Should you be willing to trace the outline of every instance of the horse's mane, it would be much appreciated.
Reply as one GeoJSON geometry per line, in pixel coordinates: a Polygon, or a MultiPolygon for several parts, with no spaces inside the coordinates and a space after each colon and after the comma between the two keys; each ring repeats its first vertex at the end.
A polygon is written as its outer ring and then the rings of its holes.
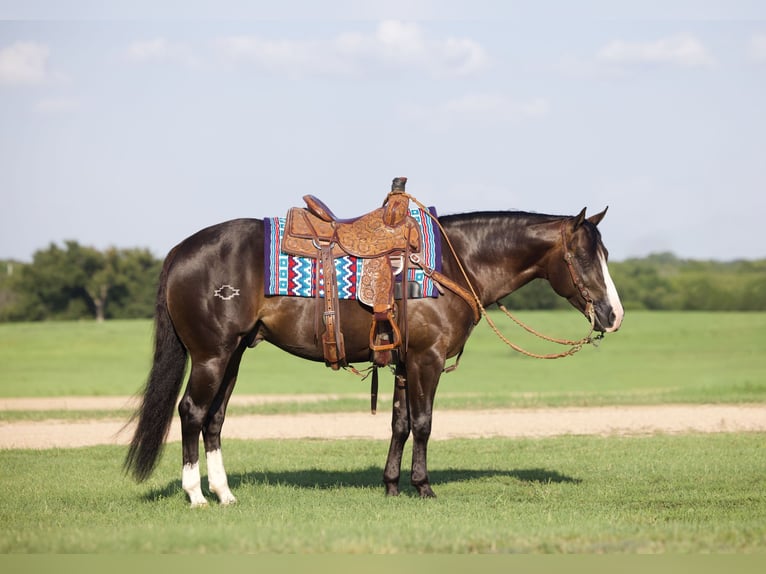
{"type": "Polygon", "coordinates": [[[545,214],[533,212],[516,210],[498,210],[494,211],[478,211],[450,214],[439,216],[439,222],[452,224],[479,222],[491,220],[512,220],[521,223],[539,223],[561,219],[567,216],[545,214]]]}
{"type": "MultiPolygon", "coordinates": [[[[572,216],[554,215],[525,211],[476,211],[440,216],[439,220],[445,229],[451,231],[461,230],[472,237],[474,241],[482,244],[485,252],[493,252],[497,249],[500,254],[508,248],[518,246],[522,241],[526,242],[537,235],[528,233],[534,226],[567,220],[572,216]]],[[[591,256],[595,255],[600,236],[596,226],[586,220],[583,227],[592,239],[588,243],[592,252],[591,256]]]]}

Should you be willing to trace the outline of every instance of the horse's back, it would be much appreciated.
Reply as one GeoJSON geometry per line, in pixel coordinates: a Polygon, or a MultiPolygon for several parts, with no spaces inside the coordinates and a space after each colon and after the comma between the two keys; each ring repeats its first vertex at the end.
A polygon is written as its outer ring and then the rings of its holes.
{"type": "Polygon", "coordinates": [[[198,231],[183,240],[172,249],[167,258],[175,260],[180,256],[188,259],[192,259],[206,256],[218,250],[220,254],[225,256],[233,250],[250,251],[257,249],[262,250],[263,242],[263,221],[259,219],[247,218],[241,218],[223,222],[209,226],[198,231]]]}

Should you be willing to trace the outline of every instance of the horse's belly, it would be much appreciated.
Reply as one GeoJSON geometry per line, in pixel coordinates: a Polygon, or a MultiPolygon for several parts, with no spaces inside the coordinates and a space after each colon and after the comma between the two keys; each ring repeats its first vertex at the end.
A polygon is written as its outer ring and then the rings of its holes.
{"type": "MultiPolygon", "coordinates": [[[[322,334],[325,328],[322,316],[324,312],[324,301],[304,298],[286,297],[270,297],[265,300],[260,319],[259,339],[265,340],[290,353],[309,360],[324,361],[322,342],[322,334]]],[[[370,360],[369,335],[372,322],[372,314],[356,301],[341,301],[338,311],[341,331],[345,345],[347,360],[351,362],[365,362],[370,360]]]]}

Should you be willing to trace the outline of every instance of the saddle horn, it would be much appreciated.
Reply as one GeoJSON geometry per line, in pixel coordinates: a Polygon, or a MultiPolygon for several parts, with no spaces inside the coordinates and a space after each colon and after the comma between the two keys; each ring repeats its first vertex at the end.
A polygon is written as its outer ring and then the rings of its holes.
{"type": "Polygon", "coordinates": [[[407,180],[407,177],[397,177],[393,179],[391,190],[392,193],[404,193],[406,184],[407,180]]]}

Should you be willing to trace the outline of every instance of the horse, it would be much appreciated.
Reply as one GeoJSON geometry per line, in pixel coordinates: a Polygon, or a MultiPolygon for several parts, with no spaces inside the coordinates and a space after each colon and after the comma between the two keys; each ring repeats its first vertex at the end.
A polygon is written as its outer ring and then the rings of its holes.
{"type": "MultiPolygon", "coordinates": [[[[138,420],[123,466],[139,483],[151,475],[162,452],[176,405],[182,426],[182,486],[193,508],[208,504],[201,487],[199,445],[201,433],[205,450],[209,490],[223,506],[237,501],[229,487],[221,450],[221,431],[244,351],[266,341],[299,358],[323,362],[322,342],[316,339],[316,301],[309,298],[264,295],[264,223],[262,219],[242,218],[213,225],[195,233],[170,250],[161,269],[155,312],[153,361],[134,420],[138,420]],[[178,401],[189,357],[191,366],[185,391],[178,401]]],[[[547,280],[555,292],[583,314],[600,335],[619,330],[624,311],[607,266],[608,254],[597,227],[608,209],[587,218],[585,208],[576,216],[549,215],[519,211],[483,211],[439,216],[439,231],[452,248],[442,250],[442,274],[473,293],[480,308],[493,304],[537,277],[547,280]]],[[[448,359],[459,358],[477,320],[475,310],[453,290],[446,290],[436,298],[408,299],[406,309],[408,324],[407,347],[396,364],[390,443],[382,478],[387,496],[398,496],[403,449],[411,433],[413,442],[410,481],[421,498],[435,497],[429,480],[427,455],[436,389],[448,359]]],[[[372,319],[371,309],[354,300],[341,300],[340,318],[349,364],[370,362],[369,332],[372,319]]]]}

